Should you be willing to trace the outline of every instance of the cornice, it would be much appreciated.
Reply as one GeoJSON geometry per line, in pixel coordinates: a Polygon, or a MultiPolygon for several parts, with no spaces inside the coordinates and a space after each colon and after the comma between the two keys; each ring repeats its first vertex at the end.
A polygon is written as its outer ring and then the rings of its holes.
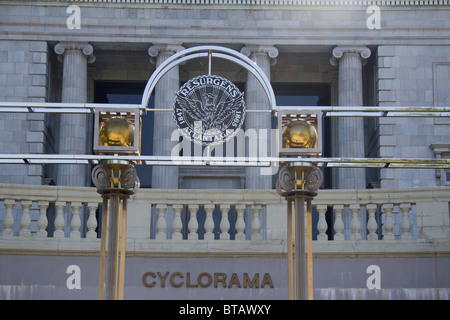
{"type": "MultiPolygon", "coordinates": [[[[41,2],[68,4],[66,3],[81,4],[128,4],[150,4],[173,5],[214,6],[260,6],[277,7],[326,6],[368,6],[372,5],[385,6],[450,6],[450,0],[63,0],[46,0],[41,2]]],[[[23,1],[23,4],[36,4],[32,1],[23,1]]],[[[0,0],[0,3],[5,2],[12,2],[0,0]]]]}
{"type": "MultiPolygon", "coordinates": [[[[240,242],[230,241],[196,241],[176,240],[134,239],[126,238],[127,256],[152,257],[204,257],[206,253],[210,257],[225,258],[236,257],[261,257],[284,258],[287,253],[287,245],[285,241],[275,240],[266,240],[257,242],[249,241],[240,242]]],[[[314,258],[363,257],[371,258],[380,257],[449,257],[450,243],[447,239],[437,239],[431,240],[422,239],[418,240],[368,241],[313,241],[312,245],[314,258]]],[[[92,239],[43,238],[38,241],[24,238],[14,237],[9,239],[3,239],[0,243],[0,254],[5,255],[90,256],[98,256],[100,249],[100,239],[92,239]]]]}

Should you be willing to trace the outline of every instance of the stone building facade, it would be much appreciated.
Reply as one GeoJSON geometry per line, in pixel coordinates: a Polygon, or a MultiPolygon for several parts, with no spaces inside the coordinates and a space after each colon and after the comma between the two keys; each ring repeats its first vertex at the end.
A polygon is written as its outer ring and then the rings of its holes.
{"type": "MultiPolygon", "coordinates": [[[[381,5],[355,1],[345,3],[326,1],[309,3],[304,1],[259,2],[255,6],[244,1],[234,4],[208,2],[185,6],[174,2],[162,8],[154,1],[144,1],[142,5],[124,0],[106,6],[101,0],[90,3],[80,2],[75,9],[69,7],[72,2],[44,1],[38,4],[2,2],[2,101],[95,102],[95,83],[113,81],[113,82],[145,82],[164,58],[184,48],[202,44],[222,45],[248,54],[270,76],[273,85],[325,85],[328,97],[327,105],[442,106],[447,104],[448,88],[447,8],[446,1],[425,1],[415,5],[409,2],[382,1],[381,5]]],[[[330,119],[325,138],[328,141],[326,156],[432,158],[437,156],[446,157],[448,152],[434,152],[431,146],[446,143],[450,124],[444,119],[330,119]]],[[[2,153],[91,153],[92,117],[66,120],[64,115],[51,117],[42,114],[13,115],[20,118],[20,126],[7,120],[11,115],[3,115],[2,153]],[[64,131],[75,125],[83,130],[77,130],[76,137],[64,131]]],[[[354,170],[345,175],[345,168],[331,174],[330,188],[438,186],[445,177],[437,177],[434,170],[380,170],[377,173],[354,170]]],[[[5,167],[0,181],[39,184],[51,181],[58,185],[90,185],[88,173],[66,166],[58,169],[49,166],[5,167]],[[66,175],[73,175],[73,182],[66,175]]],[[[154,108],[170,108],[173,100],[172,93],[181,83],[203,72],[201,62],[180,66],[165,77],[155,95],[154,108]]],[[[268,105],[256,82],[244,70],[219,61],[214,71],[244,85],[249,109],[268,105]]],[[[197,184],[184,180],[196,175],[196,171],[180,168],[154,168],[154,183],[148,183],[150,187],[177,188],[197,184]]],[[[154,155],[167,155],[174,143],[154,143],[171,132],[170,121],[160,120],[156,111],[152,150],[144,150],[154,155]],[[158,125],[169,122],[166,132],[158,125]]],[[[259,183],[260,174],[231,172],[228,174],[235,177],[236,183],[228,182],[228,186],[252,188],[271,188],[271,180],[266,177],[266,183],[259,183]]],[[[268,117],[265,121],[249,115],[246,126],[257,130],[271,127],[268,117]]],[[[292,88],[288,95],[296,95],[292,88]]]]}
{"type": "MultiPolygon", "coordinates": [[[[139,103],[145,84],[158,66],[175,53],[198,45],[216,45],[236,50],[253,60],[271,81],[279,105],[407,107],[450,105],[450,0],[386,0],[378,1],[348,0],[140,0],[20,1],[0,0],[0,102],[139,103]]],[[[349,275],[347,284],[330,277],[333,289],[328,290],[326,279],[321,277],[315,295],[319,298],[348,298],[348,292],[358,298],[448,298],[450,285],[448,252],[450,239],[448,193],[450,173],[443,169],[340,168],[325,170],[325,191],[315,207],[318,217],[315,247],[319,261],[317,274],[328,274],[324,264],[334,263],[338,273],[352,265],[346,254],[357,260],[358,277],[349,275]],[[417,272],[394,283],[405,289],[412,280],[414,291],[391,289],[381,294],[352,289],[366,277],[366,268],[376,257],[383,267],[406,266],[414,259],[414,265],[429,271],[425,280],[416,281],[417,272]],[[337,233],[348,241],[354,233],[361,234],[365,242],[371,237],[407,241],[393,245],[368,243],[328,241],[337,233]],[[346,228],[327,231],[342,214],[346,228]],[[433,283],[432,272],[440,275],[439,283],[433,283]],[[408,241],[414,241],[414,248],[401,245],[408,241]],[[412,220],[400,226],[401,216],[412,220]],[[413,190],[415,199],[410,199],[406,190],[413,190]],[[399,221],[390,223],[393,211],[399,221]],[[435,254],[439,261],[430,261],[430,254],[435,254]]],[[[186,259],[189,251],[203,258],[201,267],[219,269],[228,254],[243,262],[244,266],[255,267],[262,280],[266,270],[285,268],[286,244],[285,218],[274,216],[286,205],[272,191],[276,174],[261,174],[261,168],[210,168],[186,166],[143,166],[137,169],[144,192],[132,199],[131,207],[136,211],[129,218],[134,257],[130,265],[140,276],[146,272],[144,257],[156,256],[165,269],[169,258],[186,259]],[[245,232],[250,246],[226,244],[209,247],[173,240],[172,233],[183,234],[183,239],[189,239],[188,220],[183,220],[183,229],[178,230],[178,218],[188,219],[187,208],[201,211],[207,221],[219,207],[234,213],[233,232],[245,232]],[[205,199],[194,199],[182,189],[207,189],[205,199]],[[167,246],[154,235],[158,232],[173,242],[167,246]],[[165,215],[167,225],[162,230],[157,220],[165,215]],[[213,192],[222,203],[213,207],[213,192]],[[237,221],[244,217],[247,224],[243,230],[237,221]],[[205,258],[205,252],[219,258],[205,258]],[[153,248],[147,241],[157,241],[153,248]],[[159,199],[150,193],[154,189],[159,199]]],[[[99,249],[93,220],[99,201],[91,195],[91,166],[85,165],[28,164],[0,164],[0,181],[3,193],[1,254],[18,265],[30,258],[28,252],[37,252],[43,262],[55,247],[64,259],[52,263],[65,265],[68,256],[81,255],[79,265],[98,267],[91,256],[99,249]],[[55,230],[64,230],[67,239],[78,226],[70,222],[74,211],[79,211],[86,226],[85,241],[66,245],[62,238],[48,246],[14,239],[30,234],[30,225],[45,232],[47,225],[36,218],[43,212],[63,219],[61,227],[55,220],[55,230]],[[20,195],[18,185],[25,185],[30,194],[28,198],[20,195]]],[[[322,134],[325,157],[385,158],[450,158],[450,121],[448,117],[407,118],[375,117],[331,117],[325,119],[322,134]]],[[[0,154],[92,154],[94,119],[92,114],[2,113],[0,117],[0,154]]],[[[170,156],[180,141],[172,137],[175,127],[170,111],[150,111],[142,119],[142,155],[170,156]]],[[[172,109],[174,94],[183,82],[208,72],[208,61],[202,58],[177,65],[159,81],[149,105],[149,109],[172,109]]],[[[270,110],[269,103],[258,81],[242,67],[218,59],[212,61],[212,72],[228,79],[244,91],[247,110],[270,110]]],[[[276,156],[272,131],[276,127],[269,112],[249,112],[243,129],[257,132],[258,153],[276,156]]],[[[272,274],[276,290],[260,294],[239,292],[241,298],[283,298],[287,280],[283,274],[272,274]]],[[[147,285],[152,283],[152,274],[148,274],[143,284],[130,275],[129,291],[132,297],[149,297],[147,285]]],[[[52,298],[56,294],[43,283],[39,297],[52,298]]],[[[182,291],[163,291],[163,298],[186,297],[182,291]]],[[[208,298],[209,290],[193,293],[194,298],[208,298]]],[[[64,297],[77,298],[77,291],[67,293],[62,283],[64,297]]],[[[230,297],[230,292],[219,292],[215,298],[230,297]]],[[[215,232],[228,229],[216,221],[215,232]]],[[[196,147],[182,141],[185,152],[196,147]]],[[[88,297],[95,297],[95,287],[90,286],[88,297]]],[[[189,259],[189,272],[198,267],[189,259]]],[[[25,298],[37,298],[27,291],[25,298]]],[[[186,280],[187,272],[176,277],[186,280]]]]}

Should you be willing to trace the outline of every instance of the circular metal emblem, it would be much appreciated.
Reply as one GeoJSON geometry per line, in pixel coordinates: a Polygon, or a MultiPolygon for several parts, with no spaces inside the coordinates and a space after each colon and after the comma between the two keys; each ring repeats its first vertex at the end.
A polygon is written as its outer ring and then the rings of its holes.
{"type": "Polygon", "coordinates": [[[237,134],[242,126],[245,118],[245,111],[244,94],[230,81],[222,77],[214,75],[203,75],[194,78],[185,83],[176,93],[173,108],[173,116],[176,124],[183,134],[186,137],[195,143],[207,146],[213,146],[223,143],[237,134]]]}

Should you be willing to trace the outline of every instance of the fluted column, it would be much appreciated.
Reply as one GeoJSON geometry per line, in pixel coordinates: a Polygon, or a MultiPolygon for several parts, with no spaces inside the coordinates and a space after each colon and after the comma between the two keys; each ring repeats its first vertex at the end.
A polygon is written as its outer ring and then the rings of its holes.
{"type": "MultiPolygon", "coordinates": [[[[253,135],[249,134],[250,140],[249,144],[246,148],[246,156],[270,156],[271,146],[271,113],[247,113],[245,123],[246,134],[253,129],[258,141],[252,139],[253,135]]],[[[275,65],[278,54],[278,49],[272,46],[246,46],[241,49],[241,53],[247,56],[255,62],[264,72],[270,80],[271,65],[275,65]]],[[[248,77],[246,91],[246,108],[249,110],[270,110],[271,107],[267,96],[262,86],[255,76],[248,71],[248,77]]],[[[246,189],[272,189],[272,175],[263,175],[261,169],[262,168],[246,167],[246,178],[245,185],[246,189]]]]}
{"type": "MultiPolygon", "coordinates": [[[[174,142],[170,141],[172,133],[176,128],[174,124],[171,112],[155,112],[154,119],[153,154],[159,156],[170,156],[172,148],[174,142]]],[[[155,108],[160,109],[172,109],[175,93],[179,88],[179,69],[176,65],[162,77],[158,82],[155,89],[155,108]]],[[[152,170],[152,188],[173,189],[178,188],[178,166],[154,166],[152,170]]],[[[148,52],[158,68],[166,59],[185,48],[181,46],[171,45],[154,45],[149,48],[148,52]]]]}
{"type": "MultiPolygon", "coordinates": [[[[87,43],[58,43],[54,49],[59,56],[59,60],[63,62],[62,98],[62,102],[82,103],[86,103],[87,97],[87,64],[95,61],[95,57],[93,54],[93,47],[87,43]]],[[[59,154],[85,154],[89,151],[88,146],[91,142],[87,140],[89,127],[88,122],[88,116],[84,114],[60,114],[60,121],[59,154]]],[[[57,185],[87,186],[88,169],[86,166],[76,165],[58,165],[57,185]]]]}
{"type": "MultiPolygon", "coordinates": [[[[371,53],[367,47],[361,46],[339,46],[333,49],[333,56],[330,61],[332,65],[339,67],[338,80],[338,98],[339,106],[363,106],[363,100],[362,68],[365,64],[371,53]]],[[[365,157],[364,128],[364,123],[362,117],[341,117],[336,121],[337,125],[336,135],[337,151],[336,153],[338,157],[350,157],[361,158],[365,157]]],[[[341,189],[366,188],[365,169],[343,168],[338,168],[337,177],[333,182],[333,187],[341,189]]]]}

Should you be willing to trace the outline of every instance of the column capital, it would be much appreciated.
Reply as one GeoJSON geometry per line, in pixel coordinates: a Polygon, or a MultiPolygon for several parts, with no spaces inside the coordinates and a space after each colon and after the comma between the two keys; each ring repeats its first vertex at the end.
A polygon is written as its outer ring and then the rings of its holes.
{"type": "Polygon", "coordinates": [[[276,58],[278,57],[279,51],[275,46],[261,45],[248,45],[250,46],[245,46],[240,50],[242,54],[243,54],[248,57],[251,58],[251,56],[255,54],[266,55],[271,59],[271,65],[275,65],[277,61],[276,58]]]}
{"type": "Polygon", "coordinates": [[[94,50],[91,44],[87,43],[67,42],[61,42],[57,44],[56,44],[54,48],[55,53],[59,54],[58,55],[58,59],[62,62],[64,58],[64,55],[68,52],[76,52],[81,53],[87,56],[88,58],[88,63],[93,63],[95,60],[95,56],[93,53],[94,50]]]}
{"type": "Polygon", "coordinates": [[[338,60],[348,54],[353,55],[360,57],[364,64],[365,62],[366,64],[366,59],[370,58],[371,53],[370,49],[365,46],[338,46],[333,49],[332,53],[332,57],[330,59],[330,63],[333,67],[338,65],[338,60]]]}
{"type": "Polygon", "coordinates": [[[151,58],[150,59],[151,63],[157,64],[156,63],[156,58],[161,54],[165,54],[170,56],[181,51],[185,49],[183,46],[174,44],[155,44],[151,46],[150,46],[148,50],[148,54],[149,54],[151,58]]]}

